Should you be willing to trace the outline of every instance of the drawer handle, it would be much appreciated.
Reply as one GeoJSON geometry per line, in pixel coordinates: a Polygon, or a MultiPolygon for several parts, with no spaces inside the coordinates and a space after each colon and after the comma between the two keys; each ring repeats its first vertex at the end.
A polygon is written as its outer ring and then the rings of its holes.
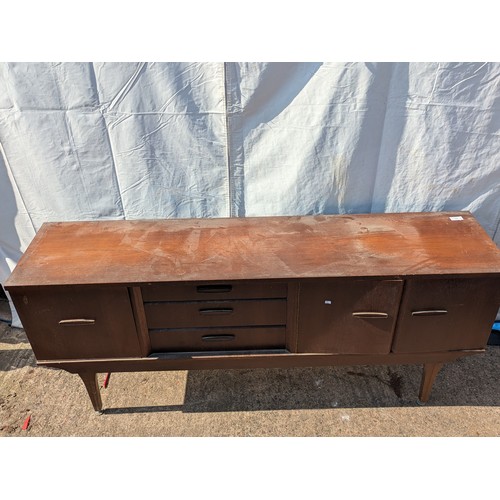
{"type": "Polygon", "coordinates": [[[233,308],[205,308],[203,309],[199,309],[199,313],[201,314],[210,315],[216,315],[229,314],[233,313],[233,308]]]}
{"type": "Polygon", "coordinates": [[[197,288],[197,292],[200,293],[227,293],[232,291],[232,285],[225,285],[221,284],[223,285],[198,285],[197,288]]]}
{"type": "Polygon", "coordinates": [[[202,337],[202,340],[208,342],[227,341],[231,340],[235,340],[235,335],[229,334],[225,334],[221,335],[207,335],[202,337]]]}
{"type": "Polygon", "coordinates": [[[435,309],[437,310],[426,310],[414,311],[412,312],[412,316],[434,316],[443,315],[447,314],[448,311],[443,309],[444,310],[439,310],[435,309]]]}
{"type": "Polygon", "coordinates": [[[387,318],[388,314],[384,312],[372,312],[367,311],[363,312],[354,312],[351,314],[355,317],[365,319],[380,319],[387,318]]]}
{"type": "Polygon", "coordinates": [[[59,324],[63,326],[88,326],[96,324],[94,319],[67,319],[65,320],[61,320],[60,319],[59,324]]]}

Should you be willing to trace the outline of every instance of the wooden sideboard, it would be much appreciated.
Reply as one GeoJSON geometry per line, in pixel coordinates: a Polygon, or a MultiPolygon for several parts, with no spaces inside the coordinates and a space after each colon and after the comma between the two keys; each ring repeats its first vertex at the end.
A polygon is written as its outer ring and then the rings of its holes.
{"type": "Polygon", "coordinates": [[[484,351],[500,302],[500,252],[471,214],[467,212],[297,216],[281,217],[44,223],[6,283],[39,364],[80,374],[96,411],[103,409],[96,376],[100,372],[289,367],[372,364],[422,364],[424,368],[419,399],[425,403],[441,364],[484,351]]]}

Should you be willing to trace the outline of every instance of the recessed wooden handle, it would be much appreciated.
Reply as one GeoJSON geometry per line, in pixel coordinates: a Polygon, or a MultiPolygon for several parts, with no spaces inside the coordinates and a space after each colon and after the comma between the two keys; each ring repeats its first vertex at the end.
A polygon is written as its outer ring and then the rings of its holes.
{"type": "Polygon", "coordinates": [[[363,319],[380,319],[387,318],[388,314],[384,312],[362,311],[358,312],[354,312],[351,314],[355,317],[363,319]]]}
{"type": "Polygon", "coordinates": [[[71,319],[61,320],[60,319],[59,324],[63,326],[87,326],[94,325],[95,323],[95,319],[85,319],[79,318],[81,319],[71,319]]]}
{"type": "Polygon", "coordinates": [[[226,341],[235,340],[235,335],[229,334],[222,334],[220,335],[207,335],[202,337],[202,340],[208,342],[226,341]]]}
{"type": "Polygon", "coordinates": [[[231,291],[232,291],[232,285],[218,284],[214,285],[198,285],[197,288],[197,292],[200,293],[227,293],[231,291]]]}
{"type": "Polygon", "coordinates": [[[448,313],[448,311],[443,309],[438,309],[434,310],[424,310],[414,311],[412,312],[412,316],[433,316],[444,315],[448,313]]]}
{"type": "Polygon", "coordinates": [[[233,313],[233,308],[202,308],[204,309],[199,309],[200,314],[208,315],[229,314],[233,313]]]}

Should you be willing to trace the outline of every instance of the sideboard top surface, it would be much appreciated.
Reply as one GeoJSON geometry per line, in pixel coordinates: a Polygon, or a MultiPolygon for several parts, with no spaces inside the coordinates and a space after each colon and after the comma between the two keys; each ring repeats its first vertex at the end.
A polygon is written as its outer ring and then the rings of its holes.
{"type": "Polygon", "coordinates": [[[264,279],[318,278],[322,277],[500,273],[500,251],[469,212],[425,213],[296,216],[240,218],[73,222],[46,223],[41,228],[5,284],[7,288],[44,285],[132,283],[264,279]]]}

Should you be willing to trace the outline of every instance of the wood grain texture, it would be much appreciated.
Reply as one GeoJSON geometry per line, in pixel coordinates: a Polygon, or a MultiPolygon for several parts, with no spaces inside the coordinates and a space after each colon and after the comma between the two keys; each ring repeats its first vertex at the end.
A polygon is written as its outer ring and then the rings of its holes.
{"type": "Polygon", "coordinates": [[[416,278],[407,281],[398,319],[398,325],[392,350],[399,353],[422,352],[434,352],[442,350],[455,350],[485,348],[500,302],[500,279],[484,277],[480,278],[440,279],[439,281],[420,278],[416,278]]]}
{"type": "Polygon", "coordinates": [[[74,284],[136,284],[165,282],[214,281],[257,279],[284,279],[359,276],[441,275],[495,273],[500,275],[500,251],[470,213],[466,212],[336,215],[218,219],[192,219],[132,221],[65,222],[44,224],[4,286],[9,290],[19,287],[74,284]],[[463,220],[449,220],[459,215],[463,220]]]}
{"type": "Polygon", "coordinates": [[[210,327],[231,326],[247,326],[286,325],[286,299],[269,299],[267,300],[237,300],[194,302],[155,302],[145,303],[144,308],[149,329],[168,328],[210,327]]]}
{"type": "Polygon", "coordinates": [[[87,371],[78,373],[84,384],[94,409],[97,413],[102,411],[102,400],[99,388],[97,377],[97,373],[93,372],[85,372],[87,371]]]}
{"type": "Polygon", "coordinates": [[[297,352],[298,334],[299,304],[300,282],[296,281],[291,281],[288,286],[287,309],[286,336],[286,347],[288,351],[293,353],[297,352]]]}
{"type": "Polygon", "coordinates": [[[425,363],[424,365],[420,388],[419,395],[419,399],[422,403],[426,403],[428,401],[432,387],[437,375],[441,369],[444,363],[425,363]]]}
{"type": "Polygon", "coordinates": [[[249,327],[197,328],[177,330],[150,330],[151,343],[153,352],[174,352],[213,351],[228,350],[285,349],[285,327],[249,327]]]}
{"type": "Polygon", "coordinates": [[[330,366],[381,365],[439,363],[450,362],[465,356],[483,353],[484,349],[483,350],[459,351],[432,353],[426,353],[371,355],[302,354],[292,354],[284,352],[270,353],[264,353],[257,351],[242,352],[238,353],[224,352],[197,353],[181,354],[177,353],[152,355],[148,358],[126,359],[111,358],[106,360],[70,360],[58,361],[54,360],[38,362],[38,365],[63,369],[72,373],[92,370],[99,373],[110,371],[115,372],[186,370],[271,368],[280,368],[330,366]]]}
{"type": "Polygon", "coordinates": [[[156,285],[142,286],[142,297],[145,302],[166,301],[185,301],[243,299],[282,298],[287,298],[287,284],[261,281],[239,281],[241,282],[221,283],[216,283],[205,285],[194,283],[179,283],[156,285]]]}
{"type": "Polygon", "coordinates": [[[151,344],[147,324],[144,308],[143,299],[140,287],[131,287],[129,290],[132,308],[134,316],[139,344],[140,344],[141,352],[144,357],[149,355],[151,351],[151,344]]]}
{"type": "Polygon", "coordinates": [[[398,312],[403,282],[402,280],[378,280],[338,279],[316,281],[310,280],[302,284],[299,299],[300,313],[299,317],[298,352],[307,353],[370,354],[389,354],[393,338],[394,328],[398,312]],[[376,317],[370,318],[356,317],[355,313],[363,312],[376,317]],[[377,317],[376,314],[386,314],[386,317],[377,317]]]}
{"type": "Polygon", "coordinates": [[[137,334],[128,289],[124,287],[48,287],[34,289],[24,293],[13,293],[12,298],[32,347],[37,360],[53,359],[126,357],[136,357],[142,355],[137,334]],[[61,324],[61,320],[85,319],[94,321],[91,323],[61,324]]]}

